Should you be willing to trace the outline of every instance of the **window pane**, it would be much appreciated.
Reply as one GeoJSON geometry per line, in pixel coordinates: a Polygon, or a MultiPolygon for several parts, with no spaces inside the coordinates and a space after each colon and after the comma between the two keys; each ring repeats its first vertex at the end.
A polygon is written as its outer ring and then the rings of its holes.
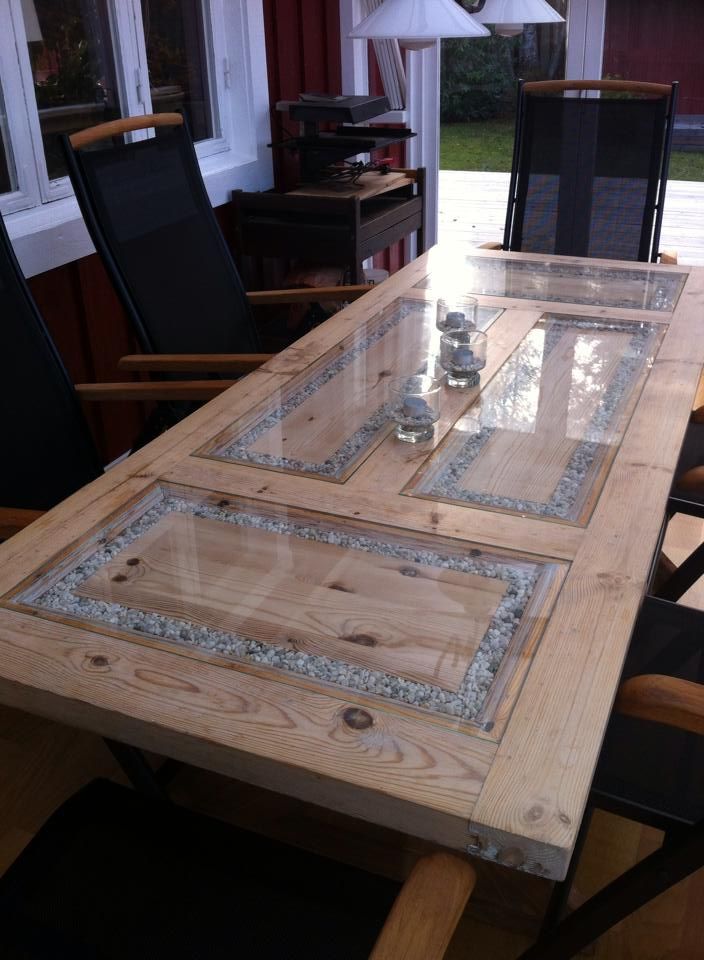
{"type": "Polygon", "coordinates": [[[199,141],[219,135],[213,122],[205,38],[206,31],[201,0],[141,0],[143,17],[151,98],[154,112],[166,112],[181,110],[185,113],[194,140],[199,141]]]}
{"type": "Polygon", "coordinates": [[[31,65],[49,178],[55,179],[66,174],[59,138],[60,134],[73,132],[120,116],[119,103],[106,0],[23,0],[22,4],[31,65]]]}
{"type": "Polygon", "coordinates": [[[0,86],[0,194],[10,192],[17,189],[16,173],[12,154],[2,89],[0,86]]]}

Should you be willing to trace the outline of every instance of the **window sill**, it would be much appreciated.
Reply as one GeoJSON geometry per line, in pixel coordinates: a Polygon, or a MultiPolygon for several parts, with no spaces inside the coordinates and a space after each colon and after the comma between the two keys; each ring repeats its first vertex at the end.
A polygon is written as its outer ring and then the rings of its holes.
{"type": "MultiPolygon", "coordinates": [[[[94,253],[94,248],[85,226],[76,199],[71,196],[6,216],[5,223],[25,276],[30,277],[50,270],[94,253]]],[[[248,191],[267,189],[272,185],[271,151],[262,146],[256,160],[234,159],[230,150],[201,159],[200,164],[211,204],[215,207],[228,202],[233,189],[240,188],[248,191]]]]}

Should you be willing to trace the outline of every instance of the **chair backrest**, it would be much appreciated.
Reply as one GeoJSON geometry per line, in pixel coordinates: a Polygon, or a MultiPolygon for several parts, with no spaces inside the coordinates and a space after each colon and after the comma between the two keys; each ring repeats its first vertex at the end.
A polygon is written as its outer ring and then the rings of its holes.
{"type": "Polygon", "coordinates": [[[0,507],[32,509],[48,509],[99,475],[103,470],[73,387],[29,290],[17,261],[3,222],[0,216],[0,322],[3,340],[3,368],[0,377],[3,465],[0,475],[0,507]]]}
{"type": "Polygon", "coordinates": [[[669,85],[606,80],[602,81],[553,81],[520,83],[519,90],[513,163],[503,249],[528,252],[642,261],[657,260],[677,98],[678,83],[669,85]]]}
{"type": "Polygon", "coordinates": [[[181,114],[162,114],[106,123],[62,139],[69,172],[88,230],[125,307],[145,352],[176,353],[257,352],[260,344],[241,280],[216,220],[204,186],[190,134],[181,114]],[[154,128],[158,135],[128,143],[123,142],[123,133],[154,128]]]}

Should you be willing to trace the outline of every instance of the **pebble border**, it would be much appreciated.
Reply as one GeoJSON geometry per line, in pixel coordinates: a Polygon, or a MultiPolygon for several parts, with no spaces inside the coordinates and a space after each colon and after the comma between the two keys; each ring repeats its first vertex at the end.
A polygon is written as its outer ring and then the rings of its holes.
{"type": "Polygon", "coordinates": [[[372,535],[343,533],[329,526],[273,518],[209,503],[196,503],[166,493],[163,498],[69,571],[60,580],[31,601],[32,606],[123,629],[198,647],[204,650],[287,671],[470,721],[477,716],[503,657],[519,625],[544,565],[540,562],[521,561],[515,563],[472,549],[461,555],[451,555],[382,540],[372,535]],[[498,579],[507,583],[507,590],[471,662],[458,692],[351,664],[344,661],[264,643],[183,620],[80,596],[74,590],[172,511],[243,526],[257,527],[284,535],[333,544],[426,565],[432,565],[498,579]]]}
{"type": "MultiPolygon", "coordinates": [[[[656,329],[653,325],[616,322],[607,324],[599,321],[577,320],[562,316],[550,315],[540,321],[547,324],[543,355],[547,357],[560,340],[566,328],[628,332],[632,334],[629,346],[630,356],[623,356],[608,387],[603,393],[582,441],[575,449],[555,489],[547,503],[499,496],[468,490],[460,486],[461,479],[470,465],[479,455],[496,428],[486,425],[469,437],[449,463],[431,478],[429,485],[421,484],[417,492],[440,499],[451,499],[567,521],[577,519],[575,507],[587,477],[601,449],[605,446],[610,426],[616,412],[628,390],[641,368],[647,345],[656,329]]],[[[528,365],[519,366],[515,380],[528,383],[533,379],[534,369],[528,365]]],[[[491,384],[481,399],[488,406],[492,401],[491,384]]]]}
{"type": "MultiPolygon", "coordinates": [[[[360,342],[331,361],[314,377],[306,382],[279,406],[253,425],[235,440],[215,452],[219,458],[287,470],[298,473],[314,474],[325,478],[336,479],[373,443],[380,431],[384,429],[392,418],[388,403],[381,404],[354,433],[350,435],[338,449],[323,462],[306,461],[256,452],[249,449],[260,437],[281,422],[293,411],[357,359],[408,316],[415,313],[432,313],[434,323],[435,302],[399,298],[395,311],[360,342]]],[[[477,329],[486,329],[503,310],[493,308],[479,308],[477,329]]]]}
{"type": "MultiPolygon", "coordinates": [[[[687,274],[652,270],[645,277],[643,272],[624,268],[608,268],[585,265],[565,265],[556,262],[540,263],[535,261],[515,260],[506,261],[498,258],[466,257],[463,264],[470,272],[465,285],[468,291],[474,294],[533,300],[566,301],[566,297],[541,290],[534,286],[521,291],[516,289],[506,292],[504,280],[508,265],[512,273],[529,274],[533,278],[572,278],[603,283],[623,281],[640,281],[647,303],[643,305],[643,295],[635,303],[635,296],[619,299],[605,296],[608,292],[585,291],[584,295],[570,295],[570,303],[596,305],[606,307],[670,312],[674,309],[683,288],[687,274]]],[[[427,277],[415,284],[416,288],[427,288],[432,285],[427,277]]]]}

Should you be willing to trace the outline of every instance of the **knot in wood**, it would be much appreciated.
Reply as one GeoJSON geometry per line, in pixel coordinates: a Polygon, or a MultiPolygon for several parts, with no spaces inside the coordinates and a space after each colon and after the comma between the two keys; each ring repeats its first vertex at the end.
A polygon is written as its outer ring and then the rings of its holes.
{"type": "Polygon", "coordinates": [[[135,566],[139,564],[140,562],[140,558],[136,557],[131,557],[126,560],[126,564],[129,566],[135,566]]]}
{"type": "Polygon", "coordinates": [[[107,657],[103,655],[93,655],[89,656],[88,660],[90,667],[98,669],[103,669],[109,667],[109,661],[107,657]]]}
{"type": "Polygon", "coordinates": [[[544,813],[544,808],[539,804],[535,804],[527,810],[526,815],[527,819],[532,822],[536,822],[540,821],[543,817],[544,813]]]}
{"type": "Polygon", "coordinates": [[[352,729],[359,730],[367,729],[373,725],[373,717],[369,712],[361,708],[349,707],[344,710],[342,716],[344,723],[352,729]]]}
{"type": "Polygon", "coordinates": [[[378,639],[368,634],[350,634],[341,636],[341,640],[362,646],[369,647],[374,647],[378,645],[378,639]]]}

